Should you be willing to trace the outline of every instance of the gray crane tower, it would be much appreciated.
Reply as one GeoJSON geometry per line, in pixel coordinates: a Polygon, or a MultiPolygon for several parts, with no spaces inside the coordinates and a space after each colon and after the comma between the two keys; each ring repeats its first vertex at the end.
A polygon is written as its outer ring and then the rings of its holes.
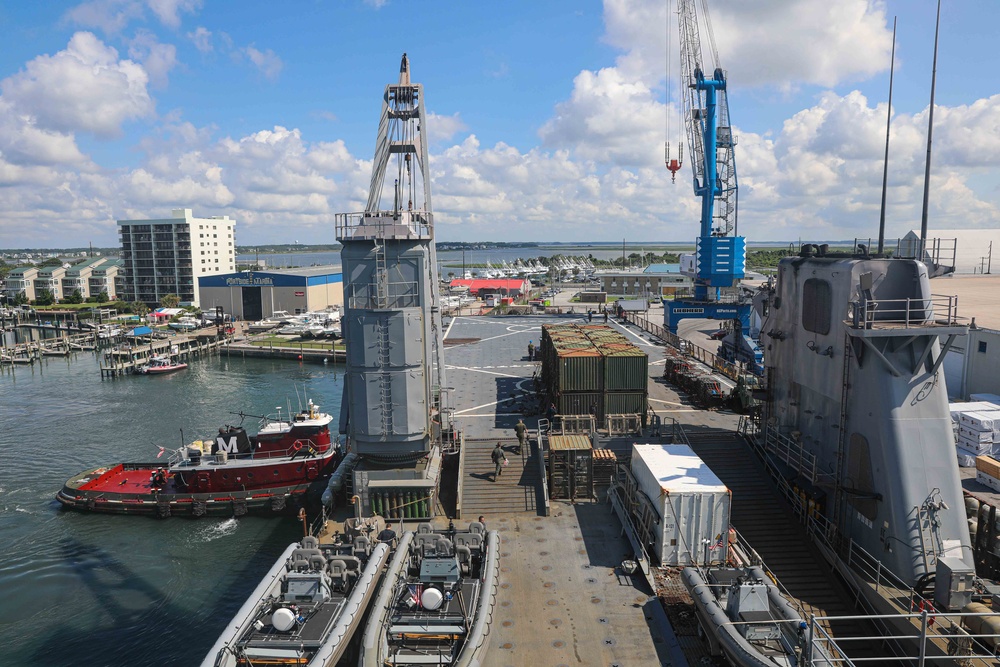
{"type": "Polygon", "coordinates": [[[366,512],[393,518],[431,517],[441,457],[441,443],[453,440],[442,358],[443,345],[426,134],[426,120],[422,85],[411,83],[408,57],[403,54],[398,83],[385,86],[367,207],[363,212],[336,215],[336,235],[342,246],[345,312],[342,324],[347,351],[346,374],[339,430],[347,436],[349,449],[360,456],[361,462],[354,474],[354,491],[366,512]]]}

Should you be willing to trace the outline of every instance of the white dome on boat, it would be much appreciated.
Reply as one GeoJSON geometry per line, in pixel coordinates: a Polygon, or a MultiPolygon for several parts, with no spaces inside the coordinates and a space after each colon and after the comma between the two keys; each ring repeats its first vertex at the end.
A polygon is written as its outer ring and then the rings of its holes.
{"type": "Polygon", "coordinates": [[[282,608],[275,611],[272,615],[272,624],[277,631],[286,632],[292,629],[295,625],[295,615],[290,609],[282,608]]]}
{"type": "Polygon", "coordinates": [[[441,591],[435,588],[426,588],[421,595],[421,604],[423,608],[430,610],[437,610],[441,605],[443,601],[443,595],[441,591]]]}

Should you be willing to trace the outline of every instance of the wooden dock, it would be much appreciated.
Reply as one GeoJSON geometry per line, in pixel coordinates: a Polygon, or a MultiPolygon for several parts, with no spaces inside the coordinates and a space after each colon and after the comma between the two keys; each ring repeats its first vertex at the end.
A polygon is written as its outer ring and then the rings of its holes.
{"type": "Polygon", "coordinates": [[[148,342],[119,345],[104,352],[100,370],[102,377],[116,377],[136,372],[154,356],[162,356],[184,361],[215,352],[224,346],[228,339],[212,333],[189,336],[179,336],[161,339],[155,339],[148,342]]]}

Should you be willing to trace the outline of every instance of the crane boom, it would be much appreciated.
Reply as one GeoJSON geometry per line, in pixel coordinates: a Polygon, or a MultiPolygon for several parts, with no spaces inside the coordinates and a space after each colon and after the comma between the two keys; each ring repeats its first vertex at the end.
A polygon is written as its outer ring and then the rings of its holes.
{"type": "MultiPolygon", "coordinates": [[[[665,314],[667,328],[675,334],[679,320],[689,317],[737,320],[742,334],[749,329],[749,305],[740,301],[723,303],[721,289],[736,287],[745,274],[746,254],[745,238],[736,235],[738,186],[735,159],[735,142],[730,122],[726,79],[712,38],[711,51],[714,61],[710,68],[703,60],[696,0],[677,0],[678,22],[680,41],[681,80],[685,127],[690,150],[694,194],[701,199],[700,227],[694,257],[682,258],[682,272],[694,279],[694,298],[676,300],[668,304],[665,314]]],[[[706,0],[702,0],[703,18],[711,38],[712,34],[706,0]]]]}

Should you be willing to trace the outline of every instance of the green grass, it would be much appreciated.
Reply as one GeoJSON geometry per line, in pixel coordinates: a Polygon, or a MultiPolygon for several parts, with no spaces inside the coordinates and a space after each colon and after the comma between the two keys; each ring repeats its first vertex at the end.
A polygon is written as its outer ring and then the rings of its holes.
{"type": "Polygon", "coordinates": [[[107,302],[105,303],[93,303],[71,304],[55,304],[47,306],[33,306],[31,307],[37,311],[51,311],[80,310],[95,308],[103,308],[112,307],[115,302],[107,302]]]}

